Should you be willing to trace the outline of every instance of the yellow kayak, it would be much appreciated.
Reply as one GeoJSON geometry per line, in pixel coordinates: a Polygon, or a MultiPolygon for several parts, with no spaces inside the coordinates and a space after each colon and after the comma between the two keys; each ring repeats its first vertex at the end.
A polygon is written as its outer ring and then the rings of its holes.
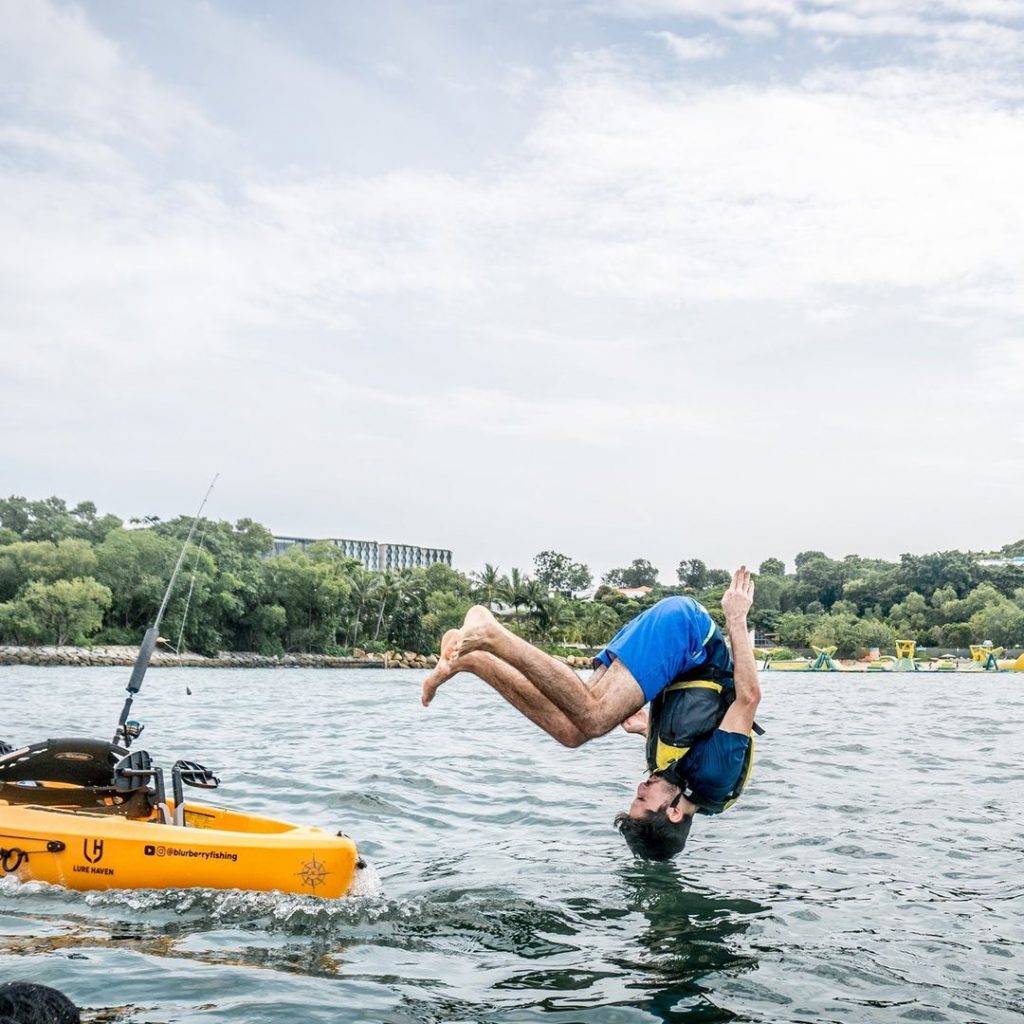
{"type": "Polygon", "coordinates": [[[0,875],[13,874],[23,881],[41,881],[78,890],[149,888],[209,888],[291,892],[330,898],[345,896],[351,886],[359,859],[354,841],[312,826],[299,826],[269,818],[189,803],[184,812],[184,827],[93,812],[0,803],[0,875]]]}
{"type": "Polygon", "coordinates": [[[364,867],[354,842],[344,834],[186,801],[185,787],[212,790],[221,786],[216,773],[193,761],[177,760],[168,770],[154,762],[147,750],[130,749],[145,727],[129,716],[156,646],[160,642],[159,627],[212,486],[212,482],[184,541],[153,623],[145,632],[126,690],[126,696],[112,741],[79,737],[51,738],[16,747],[0,739],[0,875],[61,885],[75,890],[208,888],[287,892],[335,899],[349,892],[357,870],[364,867]]]}
{"type": "Polygon", "coordinates": [[[173,797],[165,791],[165,774],[143,750],[132,751],[105,741],[73,738],[49,740],[0,752],[0,876],[13,875],[24,881],[40,881],[80,890],[150,888],[213,888],[298,893],[330,898],[345,896],[362,864],[354,841],[343,834],[193,802],[184,798],[184,787],[218,788],[219,778],[195,762],[178,761],[171,770],[173,797]]]}

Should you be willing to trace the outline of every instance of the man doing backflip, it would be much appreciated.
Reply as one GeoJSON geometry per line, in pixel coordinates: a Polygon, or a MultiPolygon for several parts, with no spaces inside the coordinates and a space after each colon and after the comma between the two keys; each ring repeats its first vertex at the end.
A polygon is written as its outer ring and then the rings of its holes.
{"type": "Polygon", "coordinates": [[[440,686],[457,672],[467,671],[482,679],[533,722],[566,747],[577,747],[622,725],[627,732],[646,734],[648,779],[641,783],[628,811],[618,815],[614,822],[635,854],[665,861],[683,849],[695,813],[718,814],[735,802],[749,778],[753,762],[754,717],[761,695],[747,620],[755,589],[747,568],[737,569],[722,602],[732,655],[705,607],[688,597],[667,597],[628,622],[594,659],[594,672],[586,684],[568,667],[504,628],[486,607],[473,606],[459,630],[449,630],[441,641],[441,660],[423,683],[423,705],[429,705],[440,686]]]}

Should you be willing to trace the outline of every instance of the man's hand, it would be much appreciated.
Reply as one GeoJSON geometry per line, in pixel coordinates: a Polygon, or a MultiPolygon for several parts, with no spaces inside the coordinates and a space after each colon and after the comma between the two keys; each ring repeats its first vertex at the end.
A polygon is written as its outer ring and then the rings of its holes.
{"type": "Polygon", "coordinates": [[[721,602],[727,620],[738,622],[745,620],[753,601],[754,591],[754,585],[749,571],[744,565],[734,572],[730,586],[723,596],[721,602]]]}
{"type": "Polygon", "coordinates": [[[649,714],[647,708],[642,708],[624,720],[621,725],[625,732],[646,736],[648,731],[649,719],[649,714]]]}

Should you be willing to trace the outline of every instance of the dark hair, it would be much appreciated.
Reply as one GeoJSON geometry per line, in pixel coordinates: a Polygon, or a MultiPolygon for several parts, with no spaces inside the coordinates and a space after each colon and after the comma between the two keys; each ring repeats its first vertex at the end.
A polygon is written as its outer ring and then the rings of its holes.
{"type": "Polygon", "coordinates": [[[643,858],[656,861],[667,861],[684,849],[692,823],[693,815],[685,815],[679,823],[669,820],[666,808],[640,817],[632,817],[624,812],[618,814],[613,822],[634,854],[643,858]]]}
{"type": "Polygon", "coordinates": [[[69,999],[57,990],[33,983],[13,982],[0,985],[0,1021],[15,1024],[80,1024],[80,1012],[69,999]]]}

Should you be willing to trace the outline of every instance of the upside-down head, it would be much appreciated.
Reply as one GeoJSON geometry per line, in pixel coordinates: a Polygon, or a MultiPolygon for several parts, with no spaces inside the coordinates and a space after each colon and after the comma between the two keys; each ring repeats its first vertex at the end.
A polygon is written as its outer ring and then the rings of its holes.
{"type": "Polygon", "coordinates": [[[617,814],[614,823],[633,853],[642,858],[666,862],[684,849],[694,816],[678,805],[683,795],[680,788],[658,774],[654,774],[638,786],[637,794],[628,811],[617,814]]]}

